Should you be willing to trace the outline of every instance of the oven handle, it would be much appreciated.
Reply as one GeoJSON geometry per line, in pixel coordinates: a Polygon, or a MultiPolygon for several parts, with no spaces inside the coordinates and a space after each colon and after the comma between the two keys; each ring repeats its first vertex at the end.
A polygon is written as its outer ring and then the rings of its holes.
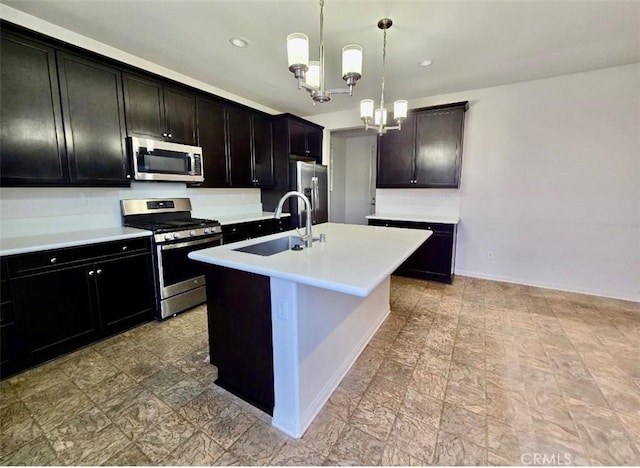
{"type": "Polygon", "coordinates": [[[210,238],[198,240],[189,241],[173,244],[166,244],[160,246],[161,250],[168,250],[187,247],[195,245],[214,243],[221,245],[221,236],[216,236],[210,238]]]}

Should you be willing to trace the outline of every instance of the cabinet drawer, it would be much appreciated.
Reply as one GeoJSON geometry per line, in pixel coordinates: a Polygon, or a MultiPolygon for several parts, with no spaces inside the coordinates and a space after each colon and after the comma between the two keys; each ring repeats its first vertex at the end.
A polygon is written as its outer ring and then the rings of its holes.
{"type": "Polygon", "coordinates": [[[288,229],[288,219],[276,219],[265,219],[264,220],[228,225],[222,227],[223,241],[226,244],[239,241],[268,235],[283,231],[288,229]]]}
{"type": "Polygon", "coordinates": [[[137,238],[119,241],[104,243],[61,249],[57,249],[18,255],[7,257],[8,272],[10,277],[34,273],[58,267],[62,265],[78,264],[84,262],[88,263],[98,258],[148,250],[149,240],[146,238],[137,238]]]}
{"type": "Polygon", "coordinates": [[[393,220],[369,219],[369,225],[377,226],[396,227],[401,228],[416,229],[431,230],[435,232],[446,234],[453,234],[455,228],[454,224],[419,222],[393,220]]]}

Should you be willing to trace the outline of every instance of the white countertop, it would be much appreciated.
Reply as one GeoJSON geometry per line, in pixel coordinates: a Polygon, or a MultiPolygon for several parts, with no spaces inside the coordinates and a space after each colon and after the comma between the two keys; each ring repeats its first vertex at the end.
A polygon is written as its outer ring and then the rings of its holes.
{"type": "Polygon", "coordinates": [[[431,235],[430,231],[356,225],[326,223],[313,226],[313,237],[326,234],[326,243],[314,242],[313,247],[298,251],[289,250],[269,256],[263,256],[234,251],[233,249],[291,235],[297,235],[294,230],[263,237],[196,251],[189,253],[189,258],[212,264],[296,282],[325,289],[362,297],[366,297],[431,235]]]}
{"type": "Polygon", "coordinates": [[[146,237],[151,236],[153,232],[144,230],[126,227],[114,227],[112,228],[107,228],[40,235],[19,237],[5,238],[0,239],[0,255],[2,256],[34,252],[46,250],[78,246],[96,243],[122,240],[131,238],[146,237]]]}
{"type": "MultiPolygon", "coordinates": [[[[232,215],[218,216],[214,217],[220,222],[221,225],[227,225],[246,222],[257,221],[274,218],[274,212],[260,212],[258,213],[253,213],[232,215]]],[[[287,213],[282,213],[282,217],[287,217],[291,214],[287,213]]]]}
{"type": "Polygon", "coordinates": [[[423,222],[427,222],[447,224],[458,224],[460,220],[459,216],[453,215],[447,216],[423,214],[387,214],[377,213],[374,215],[367,215],[366,219],[391,220],[400,221],[423,222]]]}

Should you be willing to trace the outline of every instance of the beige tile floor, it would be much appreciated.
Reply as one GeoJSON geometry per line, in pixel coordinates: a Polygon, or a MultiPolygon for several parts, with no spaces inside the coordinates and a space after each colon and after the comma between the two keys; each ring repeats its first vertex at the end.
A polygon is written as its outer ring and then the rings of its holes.
{"type": "Polygon", "coordinates": [[[399,278],[392,280],[392,312],[302,439],[293,440],[271,427],[269,417],[213,385],[217,371],[208,362],[205,307],[197,308],[167,321],[150,323],[0,383],[0,465],[28,464],[101,465],[264,465],[371,465],[594,464],[617,465],[640,464],[640,306],[636,303],[488,281],[457,277],[453,286],[399,278]]]}

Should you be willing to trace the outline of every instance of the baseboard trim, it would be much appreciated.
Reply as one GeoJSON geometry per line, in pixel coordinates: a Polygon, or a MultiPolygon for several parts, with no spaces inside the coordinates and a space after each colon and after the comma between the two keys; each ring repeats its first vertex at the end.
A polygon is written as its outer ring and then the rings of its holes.
{"type": "Polygon", "coordinates": [[[640,296],[636,296],[623,294],[614,294],[608,291],[589,289],[578,289],[561,285],[550,284],[542,282],[529,281],[507,276],[494,275],[472,271],[455,269],[455,274],[457,275],[483,279],[510,283],[556,290],[560,291],[576,293],[629,301],[636,302],[640,302],[640,296]]]}

